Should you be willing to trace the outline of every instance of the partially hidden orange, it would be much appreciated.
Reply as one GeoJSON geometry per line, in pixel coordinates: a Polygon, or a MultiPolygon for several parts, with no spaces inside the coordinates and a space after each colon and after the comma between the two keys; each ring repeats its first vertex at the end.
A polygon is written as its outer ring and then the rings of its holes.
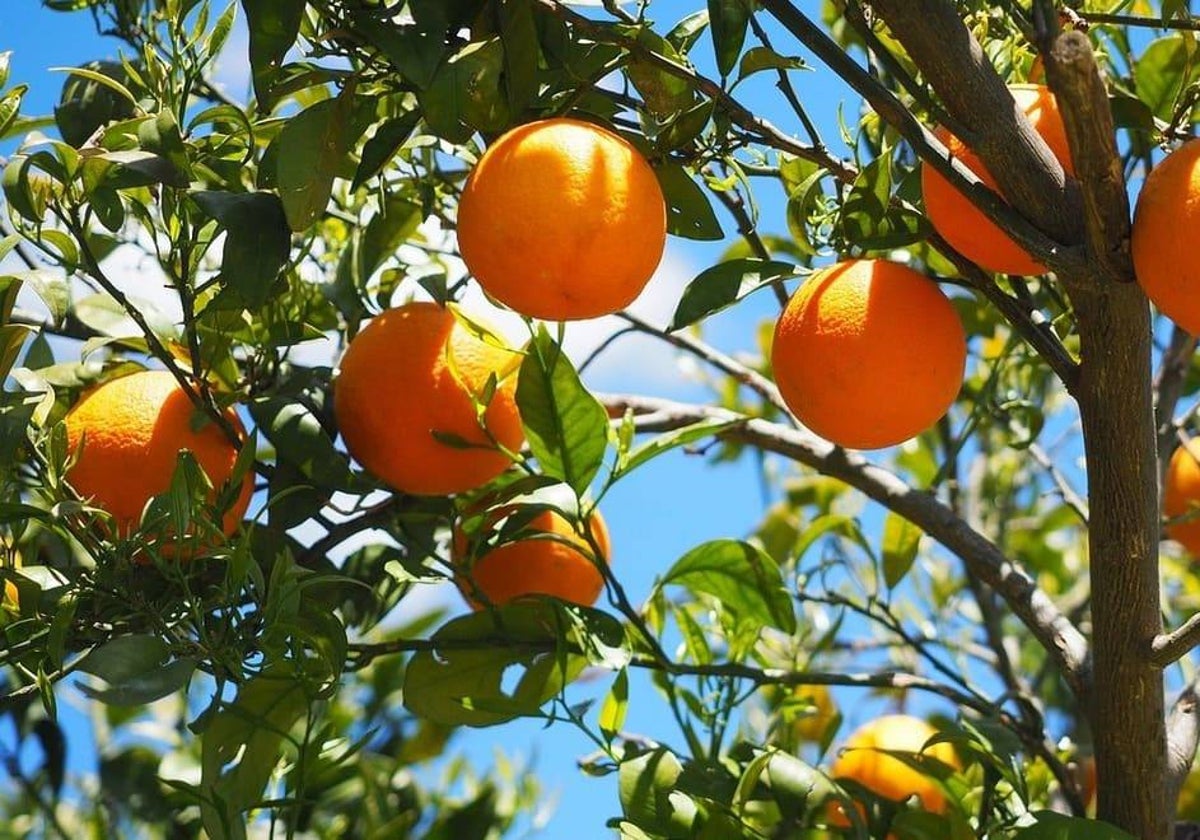
{"type": "Polygon", "coordinates": [[[1175,523],[1169,521],[1164,530],[1165,537],[1180,543],[1194,558],[1200,558],[1200,439],[1192,439],[1185,445],[1180,445],[1175,451],[1169,461],[1164,483],[1163,502],[1163,514],[1169,520],[1178,519],[1175,523]]]}
{"type": "Polygon", "coordinates": [[[963,327],[952,304],[931,280],[898,263],[876,260],[848,260],[817,271],[808,278],[790,300],[777,322],[771,353],[775,380],[782,396],[797,418],[815,433],[842,446],[859,449],[875,449],[897,444],[926,430],[948,411],[960,388],[967,353],[963,327]]]}
{"type": "MultiPolygon", "coordinates": [[[[70,484],[83,498],[112,515],[118,535],[127,536],[135,529],[150,498],[168,491],[180,451],[190,450],[214,487],[214,494],[231,480],[238,450],[217,425],[197,418],[198,409],[171,373],[164,371],[144,371],[107,381],[85,395],[64,418],[71,451],[80,453],[66,476],[70,484]]],[[[221,524],[225,535],[233,534],[245,513],[253,492],[253,475],[244,476],[237,500],[224,512],[221,524]]],[[[225,415],[241,437],[245,430],[232,410],[225,415]]]]}
{"type": "MultiPolygon", "coordinates": [[[[925,208],[932,226],[958,252],[989,271],[1021,275],[1042,274],[1047,270],[1015,242],[942,175],[926,163],[922,163],[921,179],[925,208]]],[[[1065,127],[1054,96],[1046,86],[1028,83],[1008,85],[1013,98],[1067,172],[1073,174],[1070,152],[1065,127]]],[[[997,189],[996,181],[977,156],[961,141],[940,126],[935,133],[953,155],[993,190],[997,189]]]]}
{"type": "Polygon", "coordinates": [[[489,147],[471,171],[458,208],[457,233],[463,261],[489,296],[526,316],[559,321],[585,319],[610,314],[627,306],[639,295],[661,261],[666,238],[666,205],[656,175],[639,151],[623,137],[597,125],[572,118],[554,118],[521,125],[505,133],[489,147]]]}
{"type": "Polygon", "coordinates": [[[510,454],[523,446],[524,434],[515,398],[517,371],[522,357],[518,352],[483,338],[460,323],[452,311],[432,302],[412,302],[377,315],[353,338],[341,361],[334,387],[334,408],[338,426],[349,452],[369,471],[396,490],[415,495],[448,495],[478,488],[503,472],[511,464],[510,454]],[[485,410],[478,410],[487,396],[490,380],[496,385],[485,410]]]}
{"type": "MultiPolygon", "coordinates": [[[[480,595],[489,603],[499,606],[522,596],[539,594],[552,596],[585,606],[595,604],[605,586],[603,577],[592,558],[592,547],[566,518],[554,511],[546,510],[535,515],[522,529],[517,539],[477,551],[473,559],[467,538],[460,530],[456,530],[452,544],[452,559],[459,587],[470,604],[477,609],[482,606],[480,595]]],[[[597,510],[590,515],[587,525],[603,562],[609,564],[611,553],[610,539],[606,524],[597,510]]],[[[476,540],[484,539],[520,508],[511,505],[498,508],[485,514],[483,532],[476,540]]]]}
{"type": "MultiPolygon", "coordinates": [[[[882,798],[899,802],[916,795],[925,810],[936,813],[945,812],[947,802],[944,793],[936,780],[884,751],[912,753],[933,758],[956,769],[959,765],[953,746],[942,741],[921,752],[926,743],[937,731],[923,720],[912,716],[896,714],[881,717],[862,726],[849,737],[832,766],[830,774],[833,778],[853,780],[882,798]]],[[[845,814],[838,813],[841,820],[846,820],[845,814]]]]}
{"type": "Polygon", "coordinates": [[[1200,224],[1200,140],[1191,140],[1172,152],[1149,173],[1139,193],[1132,229],[1131,248],[1136,275],[1141,288],[1160,311],[1189,333],[1200,334],[1200,256],[1189,234],[1200,224]]]}

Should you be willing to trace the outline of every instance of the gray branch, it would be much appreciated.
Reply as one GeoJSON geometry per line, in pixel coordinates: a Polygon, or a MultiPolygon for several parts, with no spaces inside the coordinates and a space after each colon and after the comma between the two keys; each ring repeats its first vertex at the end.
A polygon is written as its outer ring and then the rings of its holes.
{"type": "Polygon", "coordinates": [[[997,546],[967,524],[936,497],[908,485],[895,474],[810,433],[755,418],[747,418],[721,409],[625,395],[598,395],[615,417],[630,409],[638,416],[641,431],[667,431],[710,418],[735,419],[742,421],[721,436],[792,459],[858,489],[881,505],[907,518],[959,557],[976,577],[994,589],[1045,648],[1071,686],[1083,695],[1089,682],[1087,642],[1079,631],[1040,588],[1027,572],[1007,558],[997,546]]]}

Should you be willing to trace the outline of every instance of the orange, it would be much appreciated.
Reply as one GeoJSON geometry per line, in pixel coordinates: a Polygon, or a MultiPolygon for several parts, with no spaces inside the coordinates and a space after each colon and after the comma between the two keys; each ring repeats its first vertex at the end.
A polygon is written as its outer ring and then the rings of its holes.
{"type": "MultiPolygon", "coordinates": [[[[596,603],[604,585],[603,577],[591,558],[591,546],[576,530],[571,522],[556,512],[547,510],[536,515],[521,531],[520,538],[477,553],[472,561],[466,536],[456,529],[452,546],[452,563],[469,581],[460,577],[457,584],[470,604],[478,610],[481,606],[472,596],[477,592],[494,605],[501,605],[524,595],[543,594],[586,606],[596,603]]],[[[604,562],[609,563],[611,548],[607,526],[597,510],[591,514],[588,526],[604,562]]],[[[496,509],[486,516],[485,532],[498,528],[503,520],[519,511],[519,507],[511,505],[496,509]]]]}
{"type": "Polygon", "coordinates": [[[799,420],[817,434],[842,446],[867,450],[894,445],[922,432],[946,413],[959,391],[966,358],[966,341],[961,323],[951,303],[931,280],[899,264],[875,260],[851,260],[832,265],[811,275],[792,297],[776,325],[772,353],[774,373],[781,395],[799,420]]]}
{"type": "Polygon", "coordinates": [[[504,450],[518,451],[524,443],[523,430],[515,399],[516,371],[522,357],[517,352],[484,340],[461,324],[450,310],[430,302],[412,302],[377,315],[352,341],[342,359],[334,390],[334,407],[338,425],[349,452],[371,473],[398,491],[419,495],[444,495],[469,491],[500,475],[512,462],[504,450]],[[494,375],[497,385],[480,423],[477,410],[494,375]]]}
{"type": "Polygon", "coordinates": [[[653,169],[630,142],[600,126],[574,119],[554,118],[518,126],[503,135],[488,148],[468,178],[458,209],[458,241],[464,262],[488,295],[526,316],[552,320],[578,320],[609,314],[624,308],[638,296],[659,264],[666,242],[666,205],[653,169]]]}
{"type": "MultiPolygon", "coordinates": [[[[956,250],[988,271],[1025,275],[1041,274],[1047,271],[930,165],[922,164],[922,188],[926,211],[933,227],[956,250]]],[[[1045,85],[1013,84],[1008,86],[1017,104],[1069,174],[1073,174],[1066,131],[1054,96],[1045,85]]],[[[993,190],[997,189],[996,181],[975,154],[945,129],[938,128],[936,133],[952,154],[993,190]]]]}
{"type": "MultiPolygon", "coordinates": [[[[216,424],[204,422],[196,429],[197,409],[171,373],[164,371],[143,371],[105,382],[84,396],[65,417],[70,451],[75,452],[82,442],[82,451],[66,476],[74,490],[113,517],[118,535],[127,536],[136,529],[144,508],[152,497],[168,491],[180,451],[190,450],[212,483],[215,493],[230,480],[237,456],[235,447],[216,424]]],[[[253,475],[245,475],[237,501],[223,514],[222,529],[226,535],[233,534],[246,511],[253,491],[253,475]]],[[[245,434],[240,422],[232,411],[226,415],[240,435],[245,434]]]]}
{"type": "MultiPolygon", "coordinates": [[[[935,779],[920,772],[899,759],[879,750],[920,753],[924,744],[937,733],[927,722],[915,717],[897,714],[885,716],[863,725],[850,736],[831,768],[831,776],[836,779],[851,779],[883,798],[898,802],[916,795],[926,811],[941,813],[946,809],[945,795],[935,779]]],[[[947,743],[938,743],[922,753],[955,768],[959,766],[953,747],[947,743]]],[[[838,818],[845,820],[845,815],[839,811],[838,818]]]]}
{"type": "Polygon", "coordinates": [[[1169,462],[1164,484],[1163,513],[1168,520],[1191,514],[1185,521],[1167,525],[1164,530],[1165,536],[1180,543],[1194,557],[1200,558],[1200,511],[1197,507],[1200,502],[1200,439],[1191,439],[1186,446],[1181,445],[1174,452],[1169,462]]]}
{"type": "Polygon", "coordinates": [[[1189,234],[1200,222],[1200,141],[1193,140],[1173,151],[1150,172],[1139,194],[1132,230],[1132,255],[1138,283],[1157,308],[1190,334],[1200,333],[1200,255],[1196,250],[1189,234]]]}

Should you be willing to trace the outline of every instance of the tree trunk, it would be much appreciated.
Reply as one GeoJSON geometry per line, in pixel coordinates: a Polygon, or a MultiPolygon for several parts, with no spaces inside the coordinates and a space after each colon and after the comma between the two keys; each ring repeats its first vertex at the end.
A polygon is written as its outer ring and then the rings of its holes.
{"type": "Polygon", "coordinates": [[[1082,359],[1080,404],[1088,471],[1093,643],[1093,687],[1088,701],[1097,765],[1098,816],[1145,840],[1162,840],[1171,836],[1171,816],[1166,798],[1167,783],[1163,675],[1148,659],[1149,643],[1162,628],[1159,600],[1156,457],[1150,381],[1150,323],[1147,303],[1137,284],[1108,283],[1076,296],[1082,359]]]}

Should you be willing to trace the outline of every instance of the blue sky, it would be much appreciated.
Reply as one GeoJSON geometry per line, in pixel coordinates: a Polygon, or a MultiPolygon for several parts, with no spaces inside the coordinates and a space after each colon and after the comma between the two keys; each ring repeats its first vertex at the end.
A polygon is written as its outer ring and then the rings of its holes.
{"type": "MultiPolygon", "coordinates": [[[[748,457],[733,465],[709,466],[703,458],[677,453],[661,459],[613,489],[603,506],[614,546],[613,568],[637,603],[650,591],[655,576],[691,547],[711,538],[745,536],[759,520],[765,503],[755,463],[748,457]]],[[[578,840],[611,836],[602,823],[619,812],[614,777],[590,780],[576,770],[575,760],[592,749],[586,738],[564,727],[544,731],[537,723],[520,722],[500,728],[464,733],[453,743],[482,766],[489,763],[494,746],[526,757],[536,754],[536,768],[548,791],[558,793],[558,811],[544,836],[561,837],[568,831],[578,840]]],[[[98,39],[89,15],[50,13],[35,0],[6,0],[0,6],[0,49],[13,49],[11,80],[31,84],[25,112],[48,113],[56,99],[64,77],[45,69],[114,55],[117,43],[98,39]]],[[[598,390],[622,390],[692,400],[707,400],[704,389],[686,380],[670,353],[643,341],[619,349],[589,374],[588,383],[598,390]]],[[[735,225],[718,209],[728,239],[711,245],[673,239],[663,268],[642,305],[650,318],[665,322],[681,284],[715,261],[724,248],[735,241],[735,225]]],[[[846,120],[852,122],[858,103],[829,72],[795,73],[796,85],[829,141],[836,147],[838,102],[845,102],[846,120]]],[[[769,295],[764,294],[708,323],[706,338],[727,352],[752,351],[756,327],[778,310],[769,295]]],[[[666,717],[664,705],[644,678],[634,679],[628,729],[678,742],[678,733],[666,717]]],[[[800,128],[770,84],[770,74],[762,74],[740,92],[751,106],[791,133],[800,128]]],[[[218,69],[218,78],[236,99],[246,90],[245,37],[240,27],[218,69]]],[[[763,232],[785,233],[782,194],[765,184],[759,195],[763,232]]],[[[652,6],[662,32],[685,14],[703,6],[700,0],[662,0],[652,6]]],[[[847,728],[872,716],[879,705],[859,695],[846,695],[847,728]]],[[[70,766],[80,772],[94,758],[81,743],[72,747],[70,766]]],[[[67,708],[82,705],[82,695],[70,684],[60,689],[60,703],[67,708]]],[[[605,677],[581,687],[573,696],[603,696],[609,681],[605,677]]],[[[711,74],[710,45],[705,40],[693,55],[702,71],[711,74]]],[[[804,55],[783,33],[775,33],[776,48],[783,53],[804,55]]],[[[571,327],[581,345],[596,341],[592,326],[571,327]]],[[[464,609],[452,592],[430,595],[428,601],[448,601],[456,611],[464,609]]],[[[871,509],[864,520],[870,533],[878,528],[879,511],[871,509]]],[[[79,714],[71,712],[72,734],[84,737],[79,714]]],[[[819,2],[801,3],[816,15],[819,2]]],[[[127,280],[138,281],[134,265],[127,280]]]]}

